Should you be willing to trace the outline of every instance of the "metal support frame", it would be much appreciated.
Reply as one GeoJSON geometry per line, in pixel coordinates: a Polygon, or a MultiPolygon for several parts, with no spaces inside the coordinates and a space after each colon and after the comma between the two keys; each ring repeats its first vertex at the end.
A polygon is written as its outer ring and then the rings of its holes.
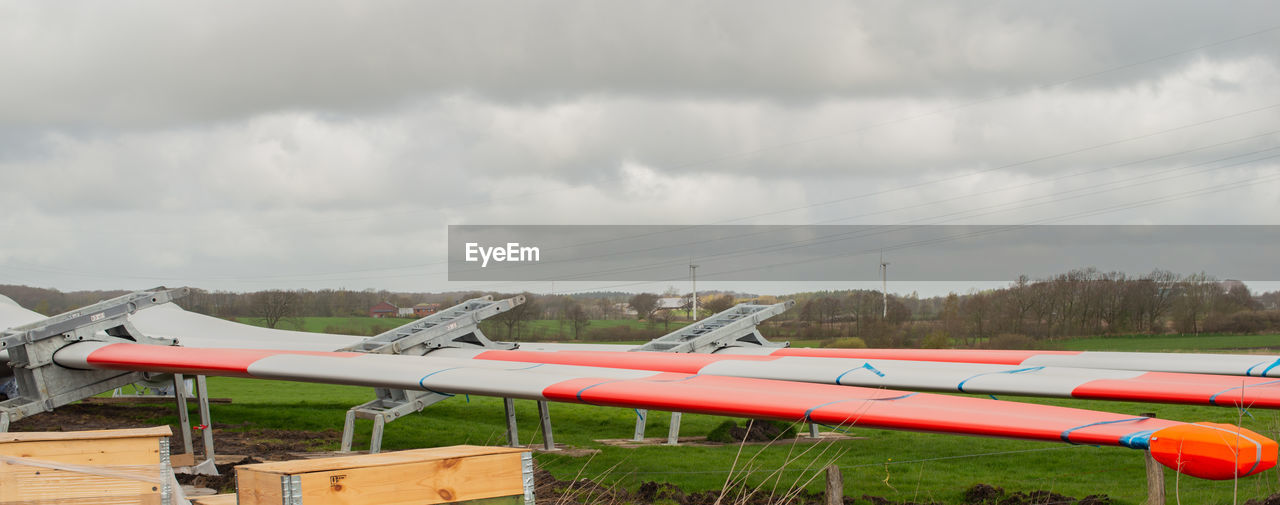
{"type": "Polygon", "coordinates": [[[196,473],[211,475],[217,475],[214,446],[213,433],[208,397],[206,377],[198,374],[195,378],[198,400],[198,409],[201,422],[204,453],[204,460],[196,465],[196,473]]]}
{"type": "MultiPolygon", "coordinates": [[[[487,338],[479,328],[478,323],[487,318],[507,311],[525,301],[524,296],[495,301],[489,295],[467,301],[341,349],[347,351],[382,354],[423,355],[440,348],[466,348],[515,349],[517,344],[495,342],[487,338]]],[[[369,453],[380,452],[385,425],[407,415],[423,410],[428,406],[451,397],[451,395],[423,391],[375,388],[376,399],[351,408],[346,414],[340,448],[341,452],[351,452],[356,419],[371,419],[373,423],[369,453]]],[[[508,418],[515,418],[512,411],[508,418]]]]}
{"type": "Polygon", "coordinates": [[[173,477],[172,473],[170,440],[166,437],[160,437],[158,444],[158,452],[160,459],[161,476],[162,482],[159,487],[161,505],[170,505],[174,503],[173,496],[174,492],[173,485],[177,481],[173,477]]]}
{"type": "Polygon", "coordinates": [[[788,347],[788,343],[778,343],[770,342],[762,337],[755,326],[768,318],[786,311],[794,306],[794,301],[789,300],[778,304],[762,305],[743,303],[690,325],[653,340],[632,350],[641,351],[700,353],[712,353],[728,347],[762,347],[773,348],[788,347]]]}
{"type": "Polygon", "coordinates": [[[521,454],[522,479],[523,495],[523,505],[535,505],[536,500],[535,489],[535,478],[532,454],[526,451],[521,454]]]}
{"type": "Polygon", "coordinates": [[[537,401],[538,409],[544,441],[544,451],[553,451],[558,450],[555,446],[549,410],[549,406],[547,401],[537,401]]]}
{"type": "Polygon", "coordinates": [[[646,420],[649,412],[645,409],[636,409],[637,418],[636,421],[635,429],[632,440],[638,442],[644,440],[646,425],[646,420]]]}
{"type": "Polygon", "coordinates": [[[184,453],[194,455],[193,441],[185,390],[185,380],[183,374],[173,374],[173,380],[175,387],[175,396],[179,418],[179,422],[181,429],[181,434],[183,443],[184,453]]]}
{"type": "Polygon", "coordinates": [[[369,453],[379,453],[385,425],[406,415],[421,411],[430,405],[449,398],[450,395],[429,392],[379,388],[375,388],[376,399],[347,410],[340,447],[341,452],[350,452],[352,448],[355,418],[373,420],[373,425],[369,453]]]}
{"type": "Polygon", "coordinates": [[[503,398],[504,409],[506,417],[508,444],[511,447],[521,447],[518,434],[518,430],[516,414],[514,408],[514,400],[511,398],[503,398]]]}
{"type": "Polygon", "coordinates": [[[143,380],[144,373],[107,370],[74,370],[57,366],[53,361],[54,352],[71,342],[86,341],[127,342],[160,345],[176,345],[175,340],[153,338],[139,332],[127,318],[138,310],[169,302],[188,294],[188,288],[166,289],[162,287],[137,292],[100,302],[36,322],[0,331],[0,351],[7,351],[18,389],[18,396],[0,402],[0,418],[14,421],[129,384],[143,380]]]}
{"type": "Polygon", "coordinates": [[[668,435],[667,444],[674,446],[679,444],[679,436],[682,413],[680,412],[672,412],[671,417],[668,435]]]}
{"type": "MultiPolygon", "coordinates": [[[[751,347],[780,348],[790,346],[787,342],[776,343],[768,341],[761,335],[756,326],[768,318],[782,313],[794,306],[795,302],[790,300],[781,303],[766,305],[743,303],[656,339],[631,350],[636,351],[686,353],[712,353],[731,347],[751,347]]],[[[667,445],[678,445],[681,417],[681,412],[672,412],[667,445]]],[[[639,415],[633,440],[643,440],[645,415],[639,415]]]]}

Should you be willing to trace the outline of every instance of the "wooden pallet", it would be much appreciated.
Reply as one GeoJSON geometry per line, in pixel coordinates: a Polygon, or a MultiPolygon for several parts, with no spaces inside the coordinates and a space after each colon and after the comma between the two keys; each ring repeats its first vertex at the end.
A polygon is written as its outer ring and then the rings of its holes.
{"type": "Polygon", "coordinates": [[[172,435],[168,426],[154,428],[68,432],[22,432],[0,433],[0,456],[10,458],[0,464],[0,504],[18,503],[99,504],[161,504],[161,484],[147,481],[167,478],[167,470],[161,466],[161,440],[172,435]]]}
{"type": "Polygon", "coordinates": [[[522,455],[527,450],[502,447],[455,446],[364,455],[244,465],[236,467],[239,505],[279,505],[283,503],[282,479],[296,478],[303,503],[309,505],[368,504],[373,505],[419,504],[423,505],[503,498],[503,502],[512,501],[524,494],[522,455]]]}

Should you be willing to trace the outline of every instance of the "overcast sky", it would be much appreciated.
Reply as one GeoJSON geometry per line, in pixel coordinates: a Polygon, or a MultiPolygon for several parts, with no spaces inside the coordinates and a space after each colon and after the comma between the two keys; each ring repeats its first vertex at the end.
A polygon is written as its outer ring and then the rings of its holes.
{"type": "MultiPolygon", "coordinates": [[[[444,265],[448,224],[1019,224],[1280,224],[1280,14],[1274,1],[1230,2],[535,2],[307,2],[0,2],[0,282],[73,289],[191,285],[207,289],[332,288],[434,291],[475,288],[550,291],[549,283],[449,283],[444,265]]],[[[860,284],[739,284],[717,286],[765,293],[860,284]]],[[[661,291],[670,282],[648,285],[558,284],[557,291],[597,288],[661,291]]],[[[966,290],[968,285],[891,285],[891,292],[966,290]]]]}

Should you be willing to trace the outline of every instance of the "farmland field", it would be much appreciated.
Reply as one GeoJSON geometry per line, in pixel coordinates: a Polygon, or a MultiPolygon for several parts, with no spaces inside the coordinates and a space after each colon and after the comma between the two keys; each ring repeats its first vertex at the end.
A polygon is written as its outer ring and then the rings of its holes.
{"type": "MultiPolygon", "coordinates": [[[[783,488],[802,486],[818,492],[822,481],[816,470],[834,462],[844,471],[846,496],[872,495],[899,501],[963,503],[963,491],[976,484],[988,484],[1014,491],[1047,490],[1078,498],[1106,493],[1118,503],[1141,503],[1146,496],[1142,453],[1128,449],[852,428],[846,432],[856,438],[831,442],[761,445],[739,445],[623,448],[602,444],[596,440],[626,438],[632,433],[636,412],[624,409],[552,403],[551,410],[557,443],[601,452],[588,457],[539,452],[537,463],[562,480],[587,478],[633,490],[648,481],[672,483],[687,491],[721,489],[731,470],[752,485],[783,488]]],[[[300,430],[317,434],[321,449],[336,449],[345,409],[373,398],[368,388],[218,378],[210,379],[211,395],[235,399],[231,405],[214,405],[214,419],[232,430],[300,430]]],[[[383,446],[390,450],[458,444],[502,444],[505,440],[504,416],[499,399],[459,396],[388,425],[383,446]]],[[[1280,438],[1280,414],[1268,411],[1241,411],[1225,408],[1075,400],[1003,397],[999,399],[1067,406],[1132,414],[1151,412],[1160,417],[1188,421],[1211,421],[1239,424],[1274,438],[1280,438]]],[[[1160,351],[1214,351],[1274,347],[1280,336],[1135,336],[1084,338],[1056,342],[1061,349],[1160,351]]],[[[1231,483],[1182,478],[1166,469],[1171,502],[1175,491],[1182,503],[1233,503],[1233,492],[1243,499],[1267,496],[1280,489],[1280,470],[1231,483]]],[[[541,442],[534,402],[516,401],[521,441],[532,444],[541,442]]],[[[684,415],[681,435],[702,436],[726,419],[714,416],[684,415]]],[[[668,425],[667,413],[652,412],[648,424],[649,437],[665,436],[668,425]]],[[[357,422],[356,448],[368,443],[371,422],[357,422]]],[[[345,317],[323,322],[309,317],[306,328],[343,326],[345,317]]],[[[558,321],[536,321],[551,328],[558,321]]],[[[794,345],[818,345],[819,341],[805,341],[794,345]]],[[[613,324],[638,324],[625,320],[613,324]]]]}
{"type": "Polygon", "coordinates": [[[1135,335],[1129,336],[1094,337],[1072,339],[1060,342],[1050,347],[1055,349],[1070,350],[1166,352],[1220,352],[1258,350],[1280,351],[1280,335],[1135,335]]]}
{"type": "MultiPolygon", "coordinates": [[[[720,489],[730,469],[750,469],[749,484],[764,483],[775,469],[781,469],[781,488],[804,482],[831,461],[844,469],[847,496],[875,495],[898,500],[960,502],[964,489],[982,482],[1015,491],[1048,490],[1079,498],[1092,494],[1107,494],[1123,503],[1140,503],[1145,495],[1143,453],[1128,449],[852,428],[848,433],[861,438],[832,442],[745,446],[735,468],[738,445],[622,448],[607,446],[595,440],[630,437],[636,415],[633,410],[565,404],[551,404],[555,441],[577,448],[600,449],[600,453],[587,458],[540,452],[535,459],[563,481],[584,477],[633,489],[647,481],[670,482],[688,491],[720,489]]],[[[324,439],[321,448],[336,449],[339,431],[346,408],[372,398],[371,390],[364,388],[212,377],[210,395],[233,398],[234,403],[213,405],[214,420],[235,430],[300,430],[317,433],[324,439]]],[[[387,426],[383,447],[391,450],[458,444],[502,444],[505,440],[504,417],[500,399],[458,396],[387,426]]],[[[1242,416],[1234,409],[1113,402],[1001,398],[1127,413],[1155,412],[1161,418],[1239,423],[1275,438],[1280,418],[1275,412],[1255,411],[1242,416]]],[[[1166,471],[1171,495],[1175,482],[1183,503],[1231,503],[1232,483],[1183,478],[1166,471]]],[[[541,442],[534,401],[516,401],[522,442],[541,442]]],[[[1241,497],[1265,496],[1278,489],[1275,471],[1240,481],[1241,497]]],[[[686,414],[681,428],[684,436],[704,435],[725,418],[686,414]]],[[[647,434],[660,437],[667,433],[667,414],[654,412],[650,417],[647,434]]],[[[356,446],[367,445],[371,423],[362,421],[357,424],[356,446]]],[[[821,477],[808,486],[818,491],[821,477]]]]}
{"type": "MultiPolygon", "coordinates": [[[[301,327],[291,324],[293,320],[284,320],[276,327],[280,329],[314,332],[352,334],[359,335],[373,335],[406,324],[415,320],[411,318],[382,318],[360,317],[302,317],[294,319],[301,321],[301,327]]],[[[239,323],[261,326],[265,326],[260,318],[242,317],[236,319],[239,323]]]]}

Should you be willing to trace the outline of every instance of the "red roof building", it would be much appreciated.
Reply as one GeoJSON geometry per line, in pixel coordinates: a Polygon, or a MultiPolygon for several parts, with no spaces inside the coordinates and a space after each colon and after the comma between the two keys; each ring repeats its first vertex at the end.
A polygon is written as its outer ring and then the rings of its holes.
{"type": "Polygon", "coordinates": [[[440,303],[419,303],[413,307],[413,316],[419,318],[428,316],[440,310],[440,303]]]}
{"type": "Polygon", "coordinates": [[[374,318],[397,317],[398,311],[398,307],[388,302],[383,302],[373,306],[369,310],[369,316],[374,318]]]}

